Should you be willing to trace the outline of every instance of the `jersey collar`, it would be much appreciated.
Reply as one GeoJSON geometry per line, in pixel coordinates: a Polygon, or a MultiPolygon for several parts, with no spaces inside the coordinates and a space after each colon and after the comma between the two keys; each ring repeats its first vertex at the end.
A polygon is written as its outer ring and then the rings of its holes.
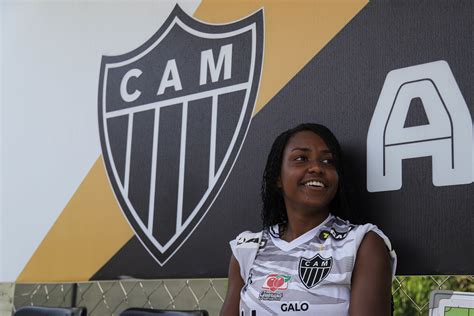
{"type": "MultiPolygon", "coordinates": [[[[270,234],[270,237],[275,245],[279,248],[284,251],[289,251],[307,242],[315,237],[319,232],[321,228],[327,224],[334,216],[330,213],[328,216],[322,223],[295,239],[290,242],[281,239],[270,234]]],[[[277,225],[273,226],[272,229],[277,232],[280,232],[278,223],[277,225]]]]}

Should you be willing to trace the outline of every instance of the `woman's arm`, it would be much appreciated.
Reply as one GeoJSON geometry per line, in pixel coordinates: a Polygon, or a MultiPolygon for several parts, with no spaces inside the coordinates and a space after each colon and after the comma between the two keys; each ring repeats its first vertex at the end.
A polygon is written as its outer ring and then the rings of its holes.
{"type": "Polygon", "coordinates": [[[366,316],[375,315],[373,316],[391,315],[391,266],[389,254],[386,246],[383,240],[374,232],[368,232],[362,241],[358,250],[355,264],[352,276],[351,295],[349,313],[352,316],[366,316]]]}
{"type": "Polygon", "coordinates": [[[226,297],[220,312],[220,316],[235,316],[239,315],[240,291],[244,285],[244,281],[240,275],[240,267],[238,262],[232,254],[229,266],[228,279],[228,287],[226,297]]]}

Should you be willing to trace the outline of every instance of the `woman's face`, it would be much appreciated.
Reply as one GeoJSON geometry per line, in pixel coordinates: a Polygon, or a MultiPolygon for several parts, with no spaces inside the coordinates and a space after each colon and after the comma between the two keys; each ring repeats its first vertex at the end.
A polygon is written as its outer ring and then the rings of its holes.
{"type": "Polygon", "coordinates": [[[328,212],[330,203],[336,194],[338,187],[338,176],[334,161],[333,155],[323,139],[312,131],[303,131],[297,133],[290,138],[284,150],[283,155],[280,177],[277,184],[282,190],[287,212],[328,212]]]}

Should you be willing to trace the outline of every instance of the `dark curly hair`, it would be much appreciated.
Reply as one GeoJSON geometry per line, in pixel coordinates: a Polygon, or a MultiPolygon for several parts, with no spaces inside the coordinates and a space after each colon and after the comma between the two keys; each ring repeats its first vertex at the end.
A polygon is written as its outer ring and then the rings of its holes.
{"type": "Polygon", "coordinates": [[[299,132],[306,131],[310,131],[321,137],[325,142],[331,152],[332,152],[339,180],[337,193],[331,202],[329,206],[331,213],[343,219],[349,219],[350,214],[349,207],[346,195],[345,182],[343,171],[342,158],[342,152],[338,141],[331,131],[326,127],[322,125],[313,123],[307,123],[299,125],[280,134],[275,140],[268,156],[263,176],[261,191],[261,195],[263,203],[262,215],[263,228],[269,230],[276,224],[280,224],[282,231],[278,232],[270,232],[280,236],[284,232],[288,219],[285,205],[281,190],[276,184],[280,176],[283,154],[285,148],[290,138],[299,132]]]}

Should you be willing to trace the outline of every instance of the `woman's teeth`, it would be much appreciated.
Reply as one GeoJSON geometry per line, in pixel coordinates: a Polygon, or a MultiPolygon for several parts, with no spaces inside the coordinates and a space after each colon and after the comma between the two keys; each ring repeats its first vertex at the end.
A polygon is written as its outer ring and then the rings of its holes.
{"type": "Polygon", "coordinates": [[[305,185],[305,186],[320,187],[325,187],[325,186],[322,182],[316,181],[308,181],[310,182],[306,182],[305,185]]]}

